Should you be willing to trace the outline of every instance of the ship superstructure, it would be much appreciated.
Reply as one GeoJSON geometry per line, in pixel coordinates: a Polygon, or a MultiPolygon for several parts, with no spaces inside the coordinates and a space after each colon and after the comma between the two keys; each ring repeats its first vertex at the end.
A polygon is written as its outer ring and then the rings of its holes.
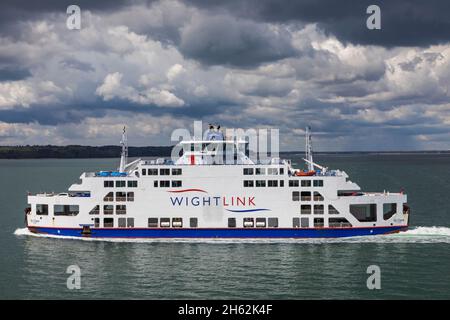
{"type": "Polygon", "coordinates": [[[322,238],[373,235],[397,232],[407,229],[409,214],[406,195],[401,192],[362,192],[359,186],[350,180],[345,171],[331,170],[313,162],[310,129],[306,128],[306,170],[295,169],[289,160],[270,158],[264,161],[253,161],[246,153],[246,139],[229,139],[218,130],[211,130],[204,140],[182,140],[177,147],[182,155],[176,160],[160,158],[152,160],[138,159],[129,163],[125,128],[122,138],[122,153],[119,169],[115,171],[85,172],[80,177],[81,183],[73,184],[66,193],[44,193],[28,195],[28,208],[26,212],[27,227],[33,232],[65,236],[110,238],[322,238]]]}

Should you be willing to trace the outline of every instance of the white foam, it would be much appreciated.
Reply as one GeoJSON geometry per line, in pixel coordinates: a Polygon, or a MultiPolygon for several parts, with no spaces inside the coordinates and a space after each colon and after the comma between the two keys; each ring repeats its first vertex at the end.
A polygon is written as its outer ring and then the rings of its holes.
{"type": "Polygon", "coordinates": [[[18,236],[30,236],[46,238],[64,239],[68,239],[86,241],[130,242],[133,243],[205,243],[216,244],[239,243],[293,243],[304,244],[315,243],[319,244],[328,243],[450,243],[450,228],[437,226],[427,227],[420,226],[401,232],[394,234],[340,238],[323,238],[315,239],[311,238],[299,239],[216,239],[194,238],[182,239],[153,238],[149,239],[123,238],[90,238],[41,234],[32,233],[26,228],[15,229],[14,234],[18,236]]]}

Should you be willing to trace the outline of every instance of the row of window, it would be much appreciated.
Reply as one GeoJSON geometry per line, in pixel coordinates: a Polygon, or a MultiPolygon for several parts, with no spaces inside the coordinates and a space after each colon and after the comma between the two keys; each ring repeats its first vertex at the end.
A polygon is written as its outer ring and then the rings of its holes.
{"type": "MultiPolygon", "coordinates": [[[[115,200],[119,202],[124,202],[128,201],[129,202],[134,201],[134,192],[116,192],[115,195],[115,200]]],[[[114,201],[114,192],[109,192],[103,199],[103,201],[107,202],[111,202],[114,201]]]]}
{"type": "Polygon", "coordinates": [[[243,186],[246,187],[267,187],[265,186],[272,187],[276,187],[281,186],[279,187],[284,187],[284,180],[259,180],[244,180],[243,182],[243,186]]]}
{"type": "Polygon", "coordinates": [[[300,184],[302,188],[303,187],[311,187],[311,185],[314,187],[323,187],[324,183],[323,180],[293,180],[289,180],[289,187],[299,187],[300,184]],[[310,182],[312,181],[312,183],[310,182]]]}
{"type": "MultiPolygon", "coordinates": [[[[158,218],[148,218],[148,228],[156,228],[159,226],[165,228],[169,227],[180,228],[183,226],[182,222],[182,218],[172,218],[172,225],[170,219],[171,218],[161,218],[158,225],[158,218]]],[[[344,218],[329,218],[329,227],[351,227],[352,225],[344,218]]],[[[134,228],[134,218],[118,218],[118,228],[134,228]]],[[[308,228],[310,227],[308,218],[293,218],[293,228],[308,228]]],[[[114,228],[114,218],[103,218],[103,228],[114,228]]],[[[243,218],[243,227],[255,227],[255,222],[254,218],[243,218]]],[[[267,227],[278,228],[278,218],[267,218],[267,227]]],[[[266,218],[256,218],[256,227],[266,227],[266,218]]],[[[314,227],[324,227],[324,218],[314,218],[314,227]]],[[[198,225],[198,221],[197,218],[190,218],[190,227],[195,229],[198,225]]],[[[228,225],[231,228],[236,227],[236,218],[229,218],[228,225]]],[[[94,228],[100,228],[100,218],[94,218],[94,228]]]]}
{"type": "MultiPolygon", "coordinates": [[[[75,216],[79,214],[79,205],[54,205],[54,215],[57,216],[75,216]]],[[[37,204],[36,207],[36,214],[39,215],[47,215],[49,214],[48,205],[46,204],[37,204]]]]}
{"type": "Polygon", "coordinates": [[[182,169],[180,168],[172,168],[172,170],[168,168],[160,168],[159,170],[156,168],[147,169],[143,168],[142,170],[142,174],[143,176],[148,175],[171,175],[182,175],[182,169]]]}
{"type": "MultiPolygon", "coordinates": [[[[120,228],[134,228],[134,218],[128,217],[126,218],[118,218],[117,220],[119,229],[120,228]]],[[[113,228],[114,226],[114,218],[104,218],[103,221],[103,227],[106,228],[113,228]]],[[[99,228],[100,226],[100,218],[94,218],[94,228],[99,228]]]]}
{"type": "MultiPolygon", "coordinates": [[[[328,227],[339,228],[352,227],[352,224],[345,218],[328,218],[328,227]]],[[[296,228],[310,228],[310,219],[308,218],[302,218],[294,217],[293,220],[293,227],[296,228]]],[[[316,228],[324,227],[325,223],[325,219],[323,218],[314,218],[313,221],[313,226],[316,228]]]]}
{"type": "MultiPolygon", "coordinates": [[[[115,187],[123,187],[136,188],[137,186],[137,181],[133,180],[127,180],[129,181],[121,180],[116,180],[115,183],[115,187]]],[[[104,187],[107,188],[113,188],[114,186],[114,181],[112,180],[105,180],[104,183],[104,187]]]]}
{"type": "Polygon", "coordinates": [[[159,181],[155,180],[154,183],[154,187],[158,187],[158,186],[162,188],[175,187],[182,187],[182,181],[180,180],[173,180],[171,181],[167,180],[163,180],[159,181]]]}
{"type": "MultiPolygon", "coordinates": [[[[115,209],[115,213],[118,214],[126,214],[127,212],[127,210],[126,205],[115,205],[117,206],[111,205],[103,205],[103,214],[107,215],[111,215],[114,214],[114,207],[115,209]]],[[[101,206],[97,205],[88,213],[91,215],[96,215],[100,214],[100,207],[101,206]]]]}
{"type": "Polygon", "coordinates": [[[313,192],[313,196],[311,196],[311,192],[309,191],[303,191],[301,192],[297,191],[293,191],[292,194],[292,201],[313,201],[311,200],[318,201],[323,201],[324,199],[324,197],[319,192],[315,191],[313,192]]]}
{"type": "MultiPolygon", "coordinates": [[[[242,218],[242,227],[247,228],[278,228],[278,218],[242,218]]],[[[183,228],[183,218],[179,217],[175,218],[148,218],[148,228],[157,228],[159,227],[164,228],[183,228]]],[[[328,218],[328,226],[336,228],[339,227],[352,227],[352,224],[346,218],[328,218]]],[[[310,228],[310,218],[304,218],[294,217],[292,221],[292,226],[295,228],[310,228]]],[[[134,228],[134,218],[128,217],[117,218],[118,228],[134,228]]],[[[103,228],[114,228],[114,218],[103,218],[103,228]]],[[[325,226],[325,218],[313,218],[313,226],[316,228],[325,226]]],[[[198,218],[189,218],[189,228],[198,228],[198,218]]],[[[228,228],[237,228],[236,218],[228,218],[228,228]]],[[[100,228],[100,218],[94,218],[94,228],[100,228]]]]}
{"type": "MultiPolygon", "coordinates": [[[[301,205],[300,208],[300,214],[310,214],[312,213],[316,215],[317,214],[324,214],[324,205],[320,204],[316,205],[312,205],[314,206],[307,204],[309,205],[301,205]]],[[[328,214],[333,215],[339,214],[338,210],[332,205],[328,205],[328,214]]]]}
{"type": "Polygon", "coordinates": [[[252,174],[259,175],[269,175],[283,175],[284,173],[284,168],[244,168],[243,171],[243,175],[254,175],[252,174]]]}

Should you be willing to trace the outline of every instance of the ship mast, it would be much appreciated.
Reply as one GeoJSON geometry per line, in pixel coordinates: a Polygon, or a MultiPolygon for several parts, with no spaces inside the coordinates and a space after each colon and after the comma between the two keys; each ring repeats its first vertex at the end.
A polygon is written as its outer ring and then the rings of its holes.
{"type": "Polygon", "coordinates": [[[119,172],[125,172],[125,167],[127,163],[128,153],[128,151],[127,138],[125,125],[123,129],[122,139],[120,143],[122,145],[122,149],[120,163],[119,172]]]}
{"type": "Polygon", "coordinates": [[[306,144],[305,149],[305,155],[307,162],[308,171],[314,171],[313,159],[312,152],[311,132],[311,129],[308,125],[306,128],[305,141],[306,144]]]}

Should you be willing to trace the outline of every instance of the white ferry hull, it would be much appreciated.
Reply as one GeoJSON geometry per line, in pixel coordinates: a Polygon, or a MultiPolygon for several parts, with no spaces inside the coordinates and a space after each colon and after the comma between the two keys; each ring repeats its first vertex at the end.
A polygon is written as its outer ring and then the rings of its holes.
{"type": "Polygon", "coordinates": [[[90,233],[83,233],[82,228],[33,227],[29,227],[29,230],[34,233],[74,237],[103,238],[186,238],[246,238],[250,239],[265,238],[271,239],[290,238],[334,238],[377,235],[396,233],[402,231],[407,230],[408,226],[389,226],[385,227],[361,227],[339,228],[313,228],[309,229],[291,228],[256,229],[238,228],[234,229],[226,228],[204,228],[192,229],[182,228],[176,229],[172,228],[168,229],[156,228],[106,228],[90,229],[90,233]]]}

